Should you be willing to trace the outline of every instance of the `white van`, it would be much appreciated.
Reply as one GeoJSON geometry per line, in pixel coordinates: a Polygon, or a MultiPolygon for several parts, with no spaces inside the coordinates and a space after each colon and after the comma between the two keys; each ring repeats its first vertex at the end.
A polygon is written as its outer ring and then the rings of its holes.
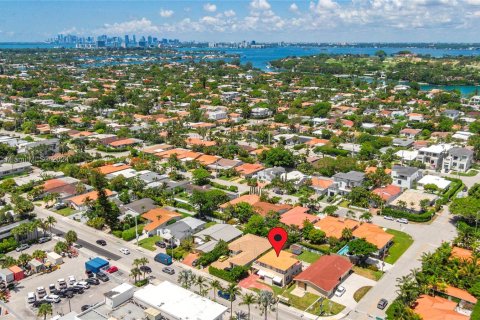
{"type": "Polygon", "coordinates": [[[34,292],[28,292],[27,295],[27,302],[30,303],[34,303],[36,301],[36,297],[34,292]]]}

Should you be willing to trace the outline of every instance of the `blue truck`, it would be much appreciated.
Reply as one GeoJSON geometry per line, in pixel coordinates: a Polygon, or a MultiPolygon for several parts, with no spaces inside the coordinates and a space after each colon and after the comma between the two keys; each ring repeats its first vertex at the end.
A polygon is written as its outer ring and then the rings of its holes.
{"type": "Polygon", "coordinates": [[[170,255],[163,253],[158,253],[154,258],[155,261],[161,263],[165,265],[171,265],[172,263],[172,257],[170,255]]]}
{"type": "Polygon", "coordinates": [[[109,262],[106,260],[99,257],[96,257],[85,262],[85,267],[86,271],[90,271],[96,274],[97,273],[98,273],[103,269],[109,266],[109,262]]]}

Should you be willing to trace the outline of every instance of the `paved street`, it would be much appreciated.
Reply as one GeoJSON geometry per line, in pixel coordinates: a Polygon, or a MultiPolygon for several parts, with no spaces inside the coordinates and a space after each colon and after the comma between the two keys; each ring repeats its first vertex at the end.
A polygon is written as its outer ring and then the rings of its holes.
{"type": "Polygon", "coordinates": [[[348,315],[346,319],[364,320],[374,317],[385,317],[385,310],[379,310],[376,306],[378,302],[381,298],[386,298],[390,303],[396,298],[396,279],[409,273],[411,269],[417,268],[421,267],[420,259],[423,253],[433,251],[440,246],[442,242],[453,240],[456,235],[456,230],[450,219],[451,217],[446,206],[442,213],[437,216],[434,221],[429,224],[415,224],[411,223],[406,225],[384,219],[379,216],[373,216],[373,223],[388,228],[400,230],[409,234],[413,237],[414,241],[412,245],[395,264],[392,269],[385,273],[381,280],[364,297],[357,306],[357,308],[348,315]]]}

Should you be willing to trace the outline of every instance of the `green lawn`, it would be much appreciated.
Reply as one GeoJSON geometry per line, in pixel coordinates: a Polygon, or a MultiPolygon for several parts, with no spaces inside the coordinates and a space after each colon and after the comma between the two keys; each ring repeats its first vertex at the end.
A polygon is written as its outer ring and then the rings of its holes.
{"type": "Polygon", "coordinates": [[[155,251],[157,247],[156,248],[155,242],[161,240],[161,237],[157,236],[153,236],[141,240],[139,241],[139,245],[144,248],[151,251],[155,251]]]}
{"type": "Polygon", "coordinates": [[[56,211],[56,213],[57,213],[63,216],[68,216],[74,213],[76,211],[73,208],[67,207],[56,211]]]}
{"type": "Polygon", "coordinates": [[[363,268],[358,266],[354,266],[353,269],[354,272],[364,277],[368,278],[372,280],[377,281],[381,278],[384,272],[377,270],[379,271],[370,270],[372,269],[363,268]]]}
{"type": "Polygon", "coordinates": [[[338,206],[346,208],[348,208],[350,203],[348,200],[345,200],[341,202],[338,204],[338,206]]]}
{"type": "Polygon", "coordinates": [[[342,305],[335,302],[331,300],[326,299],[321,301],[317,301],[307,312],[308,312],[315,315],[320,315],[324,316],[335,315],[341,312],[341,311],[346,307],[342,305]]]}
{"type": "Polygon", "coordinates": [[[319,254],[304,250],[301,254],[296,257],[297,259],[305,262],[312,263],[319,259],[322,256],[319,254]]]}
{"type": "Polygon", "coordinates": [[[210,227],[216,224],[216,222],[214,221],[209,221],[211,222],[207,222],[205,225],[205,229],[210,227]]]}
{"type": "Polygon", "coordinates": [[[372,287],[370,286],[365,286],[360,288],[354,293],[353,297],[356,302],[359,302],[363,297],[372,287]]]}
{"type": "Polygon", "coordinates": [[[394,243],[389,249],[389,255],[385,258],[385,262],[392,264],[396,262],[406,250],[410,247],[413,242],[413,240],[411,236],[403,232],[395,230],[389,229],[385,232],[394,235],[393,241],[394,243]]]}

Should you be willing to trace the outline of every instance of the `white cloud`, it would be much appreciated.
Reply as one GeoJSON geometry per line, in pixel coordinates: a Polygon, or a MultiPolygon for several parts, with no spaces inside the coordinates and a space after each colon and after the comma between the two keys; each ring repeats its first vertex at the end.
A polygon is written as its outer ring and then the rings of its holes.
{"type": "Polygon", "coordinates": [[[171,17],[174,13],[174,11],[173,10],[161,9],[159,13],[161,17],[166,18],[167,18],[171,17]]]}
{"type": "Polygon", "coordinates": [[[144,17],[140,19],[133,20],[117,23],[109,24],[105,24],[100,28],[96,30],[96,33],[113,35],[118,34],[132,33],[136,32],[149,33],[156,33],[160,31],[160,28],[152,23],[153,22],[144,17]]]}
{"type": "Polygon", "coordinates": [[[296,3],[292,3],[289,8],[290,11],[295,13],[298,12],[298,8],[299,9],[296,3]]]}
{"type": "Polygon", "coordinates": [[[235,11],[230,9],[230,10],[223,11],[225,12],[223,14],[227,17],[232,17],[236,15],[236,12],[235,11]]]}
{"type": "Polygon", "coordinates": [[[253,10],[269,10],[271,7],[267,0],[252,0],[250,3],[250,8],[253,10]]]}
{"type": "Polygon", "coordinates": [[[208,12],[214,12],[218,9],[217,8],[215,4],[207,3],[205,5],[204,3],[203,9],[208,12]]]}

